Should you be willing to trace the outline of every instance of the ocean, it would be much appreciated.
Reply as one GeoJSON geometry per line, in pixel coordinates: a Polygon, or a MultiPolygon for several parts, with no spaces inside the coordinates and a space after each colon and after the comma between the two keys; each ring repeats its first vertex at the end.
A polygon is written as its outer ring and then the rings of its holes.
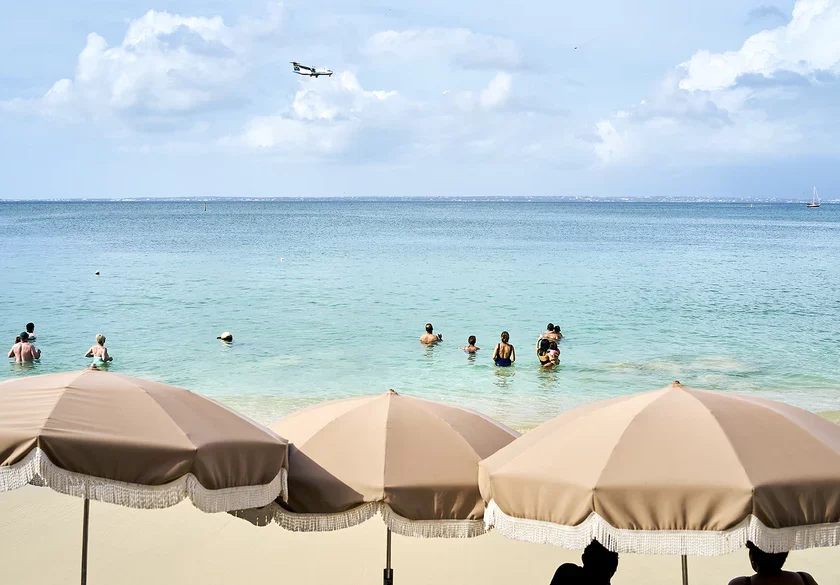
{"type": "Polygon", "coordinates": [[[0,327],[9,347],[28,321],[35,321],[42,358],[36,365],[0,367],[0,379],[86,368],[91,361],[83,355],[101,332],[114,359],[109,370],[183,386],[223,402],[265,424],[295,409],[324,400],[391,390],[474,408],[519,429],[528,428],[576,406],[599,399],[660,388],[677,379],[689,386],[779,399],[815,411],[840,410],[840,204],[808,210],[801,204],[508,201],[280,201],[208,201],[206,213],[201,202],[0,202],[0,270],[3,294],[0,327]],[[539,367],[533,345],[549,321],[562,326],[561,365],[548,372],[539,367]],[[490,357],[502,330],[508,331],[518,359],[512,368],[494,368],[490,357]],[[417,341],[429,320],[444,341],[431,349],[417,341]],[[481,350],[473,357],[458,349],[474,334],[481,350]],[[234,333],[230,346],[215,339],[223,330],[234,333]]]}

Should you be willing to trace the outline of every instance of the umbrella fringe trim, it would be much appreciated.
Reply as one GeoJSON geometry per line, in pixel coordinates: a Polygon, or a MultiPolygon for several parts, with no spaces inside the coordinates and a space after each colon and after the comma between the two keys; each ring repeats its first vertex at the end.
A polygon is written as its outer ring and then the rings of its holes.
{"type": "Polygon", "coordinates": [[[486,530],[483,520],[436,519],[428,520],[414,520],[403,517],[397,513],[389,506],[383,504],[381,512],[384,522],[392,532],[404,536],[416,538],[471,538],[485,534],[486,530]]]}
{"type": "Polygon", "coordinates": [[[380,502],[369,502],[342,512],[329,514],[307,513],[296,513],[288,511],[276,504],[272,504],[274,521],[284,529],[295,532],[329,532],[352,527],[367,521],[375,516],[380,510],[380,502]]]}
{"type": "Polygon", "coordinates": [[[624,553],[712,556],[731,553],[745,546],[747,541],[751,541],[762,550],[769,553],[776,553],[810,548],[840,546],[840,523],[832,523],[780,528],[768,528],[753,514],[732,528],[724,531],[659,530],[650,531],[615,528],[597,514],[592,512],[580,525],[566,526],[544,521],[513,517],[505,514],[492,499],[485,512],[484,522],[488,529],[492,527],[508,538],[540,544],[549,544],[572,550],[582,550],[594,539],[615,552],[624,553]]]}
{"type": "Polygon", "coordinates": [[[0,492],[18,489],[30,484],[42,487],[48,487],[58,492],[77,497],[139,509],[157,509],[170,507],[188,498],[195,506],[205,512],[211,513],[265,506],[277,497],[287,498],[287,471],[284,467],[270,483],[261,485],[214,489],[205,488],[192,473],[167,484],[150,486],[100,478],[66,470],[54,464],[42,450],[36,447],[16,464],[0,467],[0,492]]]}
{"type": "Polygon", "coordinates": [[[329,532],[352,527],[371,519],[381,513],[383,521],[394,533],[415,538],[471,538],[485,533],[486,529],[482,520],[458,520],[452,519],[430,520],[412,520],[399,515],[389,506],[380,502],[369,502],[354,508],[334,514],[298,513],[288,511],[275,503],[266,508],[258,510],[244,510],[232,513],[238,517],[244,518],[256,525],[263,526],[273,520],[284,529],[296,532],[329,532]]]}

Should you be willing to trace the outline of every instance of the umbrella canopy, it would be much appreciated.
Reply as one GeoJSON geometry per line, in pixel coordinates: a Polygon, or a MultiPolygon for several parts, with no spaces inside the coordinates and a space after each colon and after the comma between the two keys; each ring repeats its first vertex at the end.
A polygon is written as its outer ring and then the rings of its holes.
{"type": "Polygon", "coordinates": [[[484,506],[477,482],[479,461],[511,442],[517,436],[516,432],[474,411],[390,392],[385,394],[323,403],[291,414],[270,427],[290,440],[289,500],[286,510],[276,505],[270,513],[279,524],[291,530],[310,531],[336,530],[360,523],[380,512],[389,528],[401,535],[428,537],[466,537],[484,533],[484,506]]]}
{"type": "Polygon", "coordinates": [[[103,371],[86,371],[25,377],[0,383],[0,493],[29,484],[44,485],[63,493],[136,508],[161,508],[171,506],[188,497],[201,511],[218,512],[263,505],[286,494],[287,444],[284,439],[216,402],[183,389],[103,371]]]}
{"type": "Polygon", "coordinates": [[[614,551],[656,554],[709,555],[731,553],[750,540],[767,553],[840,544],[840,427],[805,410],[765,399],[691,389],[676,383],[660,390],[596,403],[564,413],[540,426],[481,463],[480,480],[482,494],[489,503],[485,521],[510,538],[582,549],[594,538],[614,551]]]}

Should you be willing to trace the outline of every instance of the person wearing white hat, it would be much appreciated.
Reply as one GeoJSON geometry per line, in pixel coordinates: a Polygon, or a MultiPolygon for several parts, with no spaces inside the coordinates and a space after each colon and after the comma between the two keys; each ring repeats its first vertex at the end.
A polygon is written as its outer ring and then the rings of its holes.
{"type": "Polygon", "coordinates": [[[226,343],[229,343],[233,341],[233,337],[231,333],[226,331],[221,334],[221,335],[216,338],[226,343]]]}

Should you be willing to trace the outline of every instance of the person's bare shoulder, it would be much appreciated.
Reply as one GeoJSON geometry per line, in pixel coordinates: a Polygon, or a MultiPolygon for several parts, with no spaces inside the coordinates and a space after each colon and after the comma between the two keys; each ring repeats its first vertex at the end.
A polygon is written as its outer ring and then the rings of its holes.
{"type": "Polygon", "coordinates": [[[806,585],[818,585],[815,579],[808,573],[804,572],[800,572],[800,574],[804,580],[806,585]]]}
{"type": "Polygon", "coordinates": [[[746,577],[742,576],[741,577],[737,577],[733,579],[729,582],[729,585],[744,585],[748,582],[746,577]]]}

